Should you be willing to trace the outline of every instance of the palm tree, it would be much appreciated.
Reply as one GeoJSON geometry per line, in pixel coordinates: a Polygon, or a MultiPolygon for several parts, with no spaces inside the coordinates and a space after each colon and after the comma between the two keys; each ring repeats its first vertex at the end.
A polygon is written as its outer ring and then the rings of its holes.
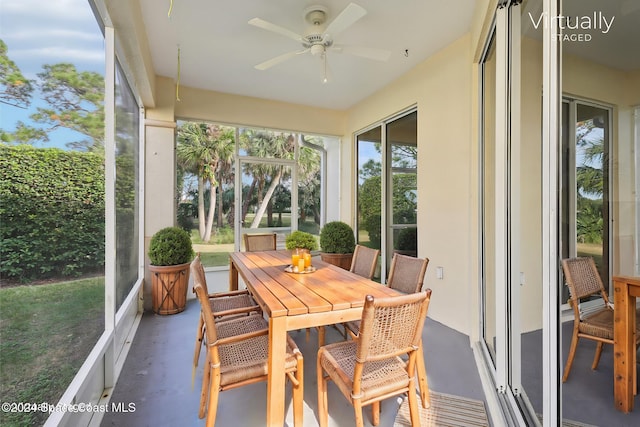
{"type": "Polygon", "coordinates": [[[234,129],[211,124],[187,122],[179,127],[178,132],[177,161],[180,167],[198,177],[198,202],[199,234],[203,241],[208,243],[211,237],[212,228],[216,203],[216,189],[220,187],[219,177],[220,171],[230,164],[234,153],[234,129]],[[204,194],[207,187],[210,191],[209,211],[205,215],[205,203],[204,194]]]}
{"type": "MultiPolygon", "coordinates": [[[[258,228],[275,190],[291,173],[282,165],[266,163],[260,164],[247,164],[245,173],[253,177],[255,183],[251,185],[251,189],[257,187],[258,203],[259,207],[249,228],[258,228]],[[269,186],[265,192],[266,185],[270,185],[269,186]]],[[[288,135],[266,131],[246,130],[241,137],[248,156],[264,158],[292,159],[294,153],[295,137],[292,133],[288,135]]],[[[248,193],[247,200],[252,196],[248,193]]]]}

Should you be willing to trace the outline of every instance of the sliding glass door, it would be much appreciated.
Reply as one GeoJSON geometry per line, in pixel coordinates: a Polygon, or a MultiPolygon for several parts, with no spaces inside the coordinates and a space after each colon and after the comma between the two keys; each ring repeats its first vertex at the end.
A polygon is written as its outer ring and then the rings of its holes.
{"type": "Polygon", "coordinates": [[[358,244],[381,250],[380,272],[375,274],[375,278],[384,283],[394,252],[412,256],[418,256],[417,195],[417,111],[413,110],[391,118],[364,131],[356,136],[357,167],[358,173],[356,196],[357,213],[356,232],[358,244]]]}
{"type": "MultiPolygon", "coordinates": [[[[613,399],[613,348],[606,344],[596,371],[590,369],[596,344],[580,341],[568,381],[560,382],[571,339],[573,316],[561,312],[568,297],[561,273],[560,259],[576,256],[593,257],[610,296],[612,276],[640,274],[639,153],[639,117],[640,93],[638,89],[640,36],[640,9],[625,1],[531,0],[507,2],[496,9],[493,30],[489,31],[480,61],[480,145],[478,150],[480,199],[479,214],[481,311],[480,346],[484,351],[486,367],[492,378],[507,425],[532,425],[559,426],[565,420],[592,425],[623,425],[636,420],[615,410],[613,399]],[[587,22],[595,14],[604,27],[574,24],[578,19],[587,22]]],[[[580,312],[586,312],[595,301],[580,301],[580,312]]]]}

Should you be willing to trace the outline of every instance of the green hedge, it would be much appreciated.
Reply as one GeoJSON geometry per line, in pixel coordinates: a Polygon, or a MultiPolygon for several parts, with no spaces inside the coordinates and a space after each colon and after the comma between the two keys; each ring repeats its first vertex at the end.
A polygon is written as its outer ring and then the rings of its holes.
{"type": "Polygon", "coordinates": [[[23,281],[52,277],[77,276],[87,272],[100,271],[104,265],[104,158],[96,154],[52,149],[39,149],[28,146],[8,146],[0,143],[0,258],[0,275],[4,278],[17,279],[23,281]]]}

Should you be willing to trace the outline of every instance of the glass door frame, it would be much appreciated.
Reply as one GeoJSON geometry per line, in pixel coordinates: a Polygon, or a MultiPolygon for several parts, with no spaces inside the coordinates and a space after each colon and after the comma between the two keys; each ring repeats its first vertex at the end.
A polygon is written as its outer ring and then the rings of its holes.
{"type": "MultiPolygon", "coordinates": [[[[562,186],[558,188],[561,197],[569,196],[567,212],[563,212],[561,202],[559,209],[561,218],[568,214],[569,221],[567,233],[563,232],[562,227],[559,222],[558,235],[559,255],[562,259],[566,253],[568,257],[576,257],[578,252],[577,243],[577,183],[576,170],[577,166],[576,155],[577,145],[576,136],[577,110],[579,105],[601,109],[607,112],[606,129],[603,142],[604,146],[603,167],[607,174],[604,183],[607,196],[606,200],[608,204],[604,225],[608,229],[603,231],[604,235],[603,244],[607,246],[606,250],[603,249],[603,259],[607,263],[606,276],[603,280],[608,295],[613,295],[611,267],[613,256],[612,252],[613,236],[612,223],[614,215],[611,199],[613,190],[612,136],[614,108],[610,105],[591,101],[572,96],[564,95],[562,99],[562,106],[567,105],[567,117],[562,116],[562,125],[567,124],[566,128],[569,150],[565,153],[570,157],[564,158],[565,150],[559,149],[559,176],[564,177],[564,167],[568,167],[567,182],[561,182],[562,186]],[[567,196],[561,193],[564,189],[568,192],[567,196]],[[562,250],[568,248],[568,253],[562,250]],[[569,240],[563,243],[564,238],[569,240]]],[[[563,277],[561,266],[558,262],[559,285],[563,294],[563,300],[567,292],[561,279],[563,277]]],[[[563,313],[571,310],[568,303],[563,303],[562,308],[563,313]]],[[[573,319],[573,313],[568,313],[568,318],[573,319]]]]}
{"type": "Polygon", "coordinates": [[[234,222],[234,251],[240,251],[243,243],[242,210],[242,167],[246,164],[269,164],[289,167],[291,171],[291,223],[290,227],[281,228],[255,229],[255,232],[277,231],[280,232],[290,232],[298,229],[298,182],[297,163],[299,155],[299,134],[296,133],[296,142],[294,150],[294,159],[290,160],[277,158],[266,158],[251,156],[242,156],[239,152],[239,128],[236,126],[236,147],[234,163],[235,170],[234,185],[235,189],[234,194],[235,205],[234,222]]]}
{"type": "MultiPolygon", "coordinates": [[[[387,125],[393,122],[418,111],[417,106],[414,105],[406,109],[358,131],[354,135],[353,141],[354,153],[353,167],[355,172],[353,206],[353,221],[356,237],[360,231],[358,224],[358,198],[359,190],[358,173],[359,169],[358,142],[358,137],[374,129],[380,128],[380,145],[382,166],[381,169],[381,203],[380,207],[381,217],[381,234],[380,263],[380,283],[386,283],[387,265],[390,264],[393,254],[393,241],[390,237],[393,233],[392,220],[392,209],[387,206],[387,202],[388,198],[392,198],[390,180],[392,175],[392,171],[387,136],[387,125]]],[[[416,164],[416,175],[418,172],[418,167],[416,164]]]]}
{"type": "MultiPolygon", "coordinates": [[[[494,366],[484,340],[484,302],[481,297],[478,327],[479,342],[474,345],[481,355],[481,375],[488,375],[493,382],[495,396],[488,400],[490,405],[496,402],[500,405],[503,421],[510,425],[524,425],[539,423],[523,395],[520,377],[521,372],[519,303],[520,273],[519,235],[520,219],[518,190],[520,185],[519,165],[520,103],[519,77],[520,73],[520,0],[497,1],[493,28],[487,32],[485,49],[478,65],[481,72],[484,55],[495,30],[496,44],[496,149],[495,194],[496,344],[496,358],[494,366]]],[[[541,275],[543,305],[542,336],[543,426],[561,425],[561,357],[559,344],[560,324],[559,288],[557,277],[558,250],[557,245],[558,204],[557,191],[557,167],[561,110],[561,50],[556,19],[548,19],[550,25],[542,25],[542,75],[542,208],[540,213],[542,224],[542,258],[541,275]]],[[[560,16],[560,0],[542,0],[542,13],[548,17],[560,16]]],[[[479,253],[484,257],[482,200],[479,202],[479,253]]],[[[479,97],[480,123],[483,123],[483,80],[480,72],[479,97]]],[[[483,267],[481,262],[478,277],[482,296],[483,267]]],[[[483,195],[481,178],[478,193],[483,195]]],[[[479,127],[479,141],[484,137],[479,127]]],[[[479,171],[483,170],[480,162],[479,171]]]]}

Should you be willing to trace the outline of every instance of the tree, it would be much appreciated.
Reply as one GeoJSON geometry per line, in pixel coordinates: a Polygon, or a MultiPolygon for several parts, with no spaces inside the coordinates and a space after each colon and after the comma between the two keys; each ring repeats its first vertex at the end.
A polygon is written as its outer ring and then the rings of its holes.
{"type": "MultiPolygon", "coordinates": [[[[320,155],[318,151],[312,148],[305,146],[300,147],[298,163],[298,177],[299,197],[298,201],[301,221],[304,222],[307,214],[312,214],[315,224],[320,225],[321,187],[320,155]]],[[[313,137],[303,136],[305,141],[318,144],[313,137]]]]}
{"type": "Polygon", "coordinates": [[[231,128],[203,123],[186,122],[178,128],[178,139],[177,154],[178,166],[198,177],[198,203],[199,235],[205,243],[210,241],[216,203],[216,188],[220,188],[219,171],[224,169],[232,161],[234,150],[234,130],[231,128]],[[209,210],[205,215],[205,192],[208,186],[210,193],[209,210]]]}
{"type": "Polygon", "coordinates": [[[8,48],[4,41],[0,39],[0,102],[12,106],[20,108],[27,108],[31,103],[31,98],[34,88],[33,82],[24,77],[17,65],[8,57],[8,48]]]}
{"type": "Polygon", "coordinates": [[[579,154],[579,165],[576,169],[577,199],[577,214],[576,223],[577,241],[584,243],[601,243],[604,229],[604,204],[603,200],[605,167],[607,161],[604,148],[604,137],[593,131],[599,128],[591,119],[578,123],[576,130],[576,143],[579,154]]]}
{"type": "MultiPolygon", "coordinates": [[[[247,151],[247,155],[262,158],[292,159],[295,145],[295,136],[292,134],[284,134],[273,132],[263,131],[247,130],[241,134],[241,140],[247,151]]],[[[290,174],[282,165],[267,163],[259,164],[248,164],[244,172],[253,177],[255,185],[252,184],[252,189],[257,187],[258,193],[258,208],[251,224],[249,228],[258,228],[259,225],[276,188],[283,180],[287,179],[290,174]],[[270,186],[264,191],[266,185],[270,186]]],[[[252,194],[248,194],[249,199],[252,194]]]]}
{"type": "Polygon", "coordinates": [[[65,63],[51,65],[43,65],[44,71],[38,74],[40,81],[40,89],[43,95],[43,99],[49,104],[50,108],[40,108],[30,117],[36,122],[46,125],[48,133],[60,128],[67,128],[85,135],[89,139],[67,143],[69,147],[79,150],[99,152],[104,152],[104,77],[94,72],[78,72],[73,64],[65,63]]]}
{"type": "Polygon", "coordinates": [[[87,139],[67,143],[68,147],[77,150],[104,153],[104,78],[99,73],[78,71],[73,64],[63,63],[52,65],[43,65],[43,72],[37,74],[38,80],[32,81],[25,78],[13,61],[8,58],[6,44],[0,39],[0,102],[19,108],[28,108],[31,104],[31,98],[36,90],[40,92],[47,106],[38,108],[29,118],[44,127],[38,127],[19,121],[14,132],[0,131],[0,139],[5,142],[20,144],[32,144],[36,142],[48,142],[50,133],[61,128],[69,129],[84,135],[87,139]]]}

